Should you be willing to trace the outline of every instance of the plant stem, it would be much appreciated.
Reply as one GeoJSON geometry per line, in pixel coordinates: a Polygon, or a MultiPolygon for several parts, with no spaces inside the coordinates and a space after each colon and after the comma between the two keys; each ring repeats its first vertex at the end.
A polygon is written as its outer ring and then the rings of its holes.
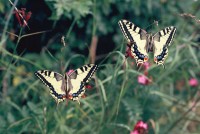
{"type": "Polygon", "coordinates": [[[72,23],[71,26],[70,26],[66,36],[67,40],[68,39],[71,32],[77,20],[76,18],[75,18],[72,23]]]}

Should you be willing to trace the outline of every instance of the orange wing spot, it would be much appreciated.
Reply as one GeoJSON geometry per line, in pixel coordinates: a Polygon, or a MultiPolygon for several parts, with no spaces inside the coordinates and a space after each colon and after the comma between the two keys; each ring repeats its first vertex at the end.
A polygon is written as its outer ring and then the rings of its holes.
{"type": "Polygon", "coordinates": [[[73,99],[73,96],[72,95],[68,95],[67,98],[71,100],[73,99]]]}
{"type": "Polygon", "coordinates": [[[63,94],[62,99],[67,99],[68,98],[65,94],[64,96],[63,94]]]}
{"type": "Polygon", "coordinates": [[[144,62],[148,61],[148,57],[145,57],[144,60],[144,62]]]}

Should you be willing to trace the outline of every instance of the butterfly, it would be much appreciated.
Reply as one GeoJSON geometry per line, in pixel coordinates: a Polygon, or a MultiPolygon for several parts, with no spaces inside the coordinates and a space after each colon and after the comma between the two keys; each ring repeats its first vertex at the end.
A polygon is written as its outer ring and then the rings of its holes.
{"type": "Polygon", "coordinates": [[[148,61],[149,57],[148,56],[148,52],[154,52],[154,60],[156,64],[161,65],[164,67],[164,62],[168,55],[168,46],[170,46],[176,32],[176,28],[173,26],[167,27],[158,32],[154,35],[149,34],[144,30],[138,27],[131,22],[127,20],[120,20],[118,23],[122,32],[124,36],[127,40],[128,42],[127,46],[129,47],[131,57],[134,57],[138,66],[138,64],[142,64],[147,61],[148,61]]]}
{"type": "Polygon", "coordinates": [[[87,64],[73,71],[69,74],[66,74],[62,75],[56,72],[51,71],[47,70],[40,70],[36,72],[35,73],[35,74],[49,89],[51,96],[56,100],[57,104],[60,102],[64,101],[66,99],[77,101],[80,105],[79,99],[84,96],[85,91],[85,87],[93,75],[94,73],[98,68],[98,66],[93,64],[87,64]]]}

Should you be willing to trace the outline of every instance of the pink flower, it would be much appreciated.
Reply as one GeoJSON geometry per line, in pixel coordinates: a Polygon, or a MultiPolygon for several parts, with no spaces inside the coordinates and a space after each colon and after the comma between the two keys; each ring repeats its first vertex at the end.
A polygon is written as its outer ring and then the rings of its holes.
{"type": "Polygon", "coordinates": [[[85,84],[85,88],[90,89],[92,88],[92,86],[87,84],[86,86],[85,84]]]}
{"type": "Polygon", "coordinates": [[[14,13],[16,17],[18,22],[20,25],[21,26],[23,27],[28,26],[27,23],[30,18],[32,14],[31,12],[26,12],[26,8],[21,8],[21,10],[15,10],[14,13]]]}
{"type": "Polygon", "coordinates": [[[148,124],[143,122],[144,121],[138,121],[136,125],[135,124],[134,128],[133,132],[132,130],[130,134],[147,134],[148,132],[148,124]]]}
{"type": "Polygon", "coordinates": [[[141,85],[145,85],[149,84],[150,81],[148,79],[145,75],[139,75],[138,78],[138,83],[143,84],[141,85]]]}
{"type": "Polygon", "coordinates": [[[69,75],[73,72],[75,71],[72,69],[68,71],[67,74],[68,75],[69,75]]]}
{"type": "Polygon", "coordinates": [[[199,86],[198,85],[198,80],[195,78],[191,78],[189,81],[189,85],[193,87],[199,86]]]}
{"type": "Polygon", "coordinates": [[[131,131],[131,133],[129,134],[139,134],[138,131],[131,131]]]}
{"type": "Polygon", "coordinates": [[[150,66],[151,66],[149,62],[145,62],[143,65],[146,71],[147,70],[148,70],[150,66]]]}

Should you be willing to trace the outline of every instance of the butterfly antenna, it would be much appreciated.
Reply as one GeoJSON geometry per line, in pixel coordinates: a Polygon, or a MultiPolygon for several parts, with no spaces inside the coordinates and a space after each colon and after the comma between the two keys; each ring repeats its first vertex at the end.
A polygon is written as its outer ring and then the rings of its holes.
{"type": "Polygon", "coordinates": [[[149,24],[145,29],[146,29],[154,25],[158,26],[158,25],[161,20],[154,20],[153,23],[149,24]]]}

